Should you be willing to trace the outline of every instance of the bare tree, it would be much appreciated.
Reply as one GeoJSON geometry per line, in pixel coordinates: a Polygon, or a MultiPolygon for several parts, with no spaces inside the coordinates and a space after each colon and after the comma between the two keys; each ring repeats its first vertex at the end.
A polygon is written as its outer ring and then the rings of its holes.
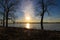
{"type": "Polygon", "coordinates": [[[47,12],[49,16],[50,12],[49,14],[49,7],[55,6],[56,4],[55,5],[55,0],[40,0],[38,4],[40,4],[41,10],[41,15],[40,13],[41,17],[41,29],[43,30],[44,29],[43,26],[43,20],[45,12],[47,12]]]}
{"type": "Polygon", "coordinates": [[[18,2],[18,0],[0,0],[0,4],[2,7],[4,12],[3,19],[3,26],[4,24],[4,20],[6,20],[6,27],[8,27],[8,14],[12,12],[12,10],[13,12],[18,2]]]}
{"type": "Polygon", "coordinates": [[[15,22],[15,19],[18,17],[13,13],[10,13],[8,19],[12,21],[14,25],[15,22]],[[13,15],[12,16],[12,14],[13,14],[13,15]]]}

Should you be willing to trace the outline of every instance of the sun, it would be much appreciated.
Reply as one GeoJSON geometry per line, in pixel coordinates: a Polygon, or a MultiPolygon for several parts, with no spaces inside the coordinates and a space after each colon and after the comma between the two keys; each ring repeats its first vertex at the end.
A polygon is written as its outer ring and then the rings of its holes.
{"type": "Polygon", "coordinates": [[[30,17],[26,17],[26,20],[29,21],[30,19],[30,17]]]}
{"type": "Polygon", "coordinates": [[[31,17],[29,16],[25,16],[25,22],[31,22],[31,17]]]}

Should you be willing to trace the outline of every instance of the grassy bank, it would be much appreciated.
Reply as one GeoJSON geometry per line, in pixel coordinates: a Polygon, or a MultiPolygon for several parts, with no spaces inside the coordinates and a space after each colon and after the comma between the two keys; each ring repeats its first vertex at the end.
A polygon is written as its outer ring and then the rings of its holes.
{"type": "Polygon", "coordinates": [[[38,30],[34,29],[36,30],[32,29],[27,29],[14,27],[10,27],[6,28],[4,27],[0,27],[0,40],[60,40],[60,32],[58,31],[50,31],[42,30],[38,30]]]}

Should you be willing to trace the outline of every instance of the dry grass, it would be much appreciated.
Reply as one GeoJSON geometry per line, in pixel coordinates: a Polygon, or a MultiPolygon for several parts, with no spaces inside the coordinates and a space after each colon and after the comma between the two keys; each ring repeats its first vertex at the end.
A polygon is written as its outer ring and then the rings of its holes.
{"type": "Polygon", "coordinates": [[[60,32],[58,31],[52,31],[40,30],[28,29],[30,30],[22,28],[10,27],[6,28],[2,27],[0,27],[0,40],[60,40],[60,32]]]}

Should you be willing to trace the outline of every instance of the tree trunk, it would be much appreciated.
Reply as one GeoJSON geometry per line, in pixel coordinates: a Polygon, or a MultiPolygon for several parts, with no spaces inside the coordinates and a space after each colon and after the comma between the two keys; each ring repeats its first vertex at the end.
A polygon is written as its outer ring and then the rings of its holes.
{"type": "Polygon", "coordinates": [[[41,28],[43,31],[43,16],[41,16],[41,28]]]}
{"type": "Polygon", "coordinates": [[[6,27],[8,27],[8,11],[6,14],[6,27]]]}
{"type": "Polygon", "coordinates": [[[6,20],[6,27],[8,27],[8,11],[9,13],[8,6],[8,0],[5,0],[5,8],[6,20]]]}
{"type": "Polygon", "coordinates": [[[44,12],[44,0],[42,0],[42,9],[41,20],[41,28],[43,31],[43,24],[44,12]]]}
{"type": "Polygon", "coordinates": [[[5,16],[3,14],[3,27],[5,27],[5,16]]]}

